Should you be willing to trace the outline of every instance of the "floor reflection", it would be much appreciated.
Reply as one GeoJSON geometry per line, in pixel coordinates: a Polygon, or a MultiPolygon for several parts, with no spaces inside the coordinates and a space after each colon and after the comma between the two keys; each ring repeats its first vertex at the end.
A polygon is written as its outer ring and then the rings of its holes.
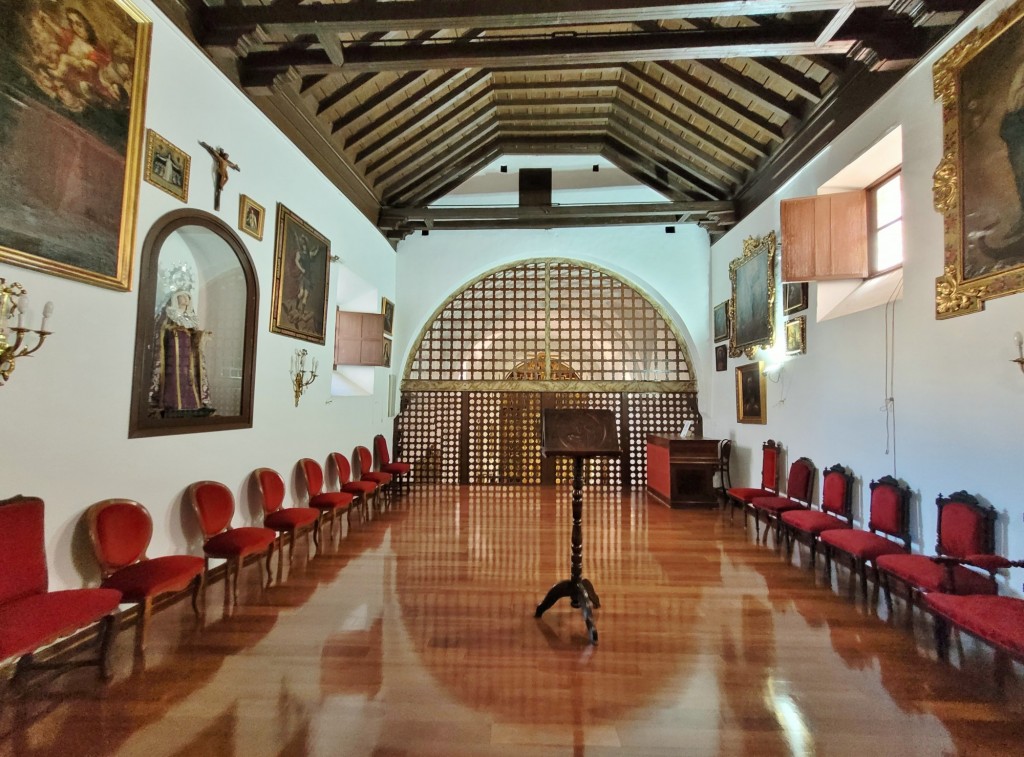
{"type": "MultiPolygon", "coordinates": [[[[117,680],[106,689],[78,672],[21,700],[4,699],[2,754],[127,754],[496,755],[857,754],[891,745],[905,755],[1016,754],[1024,740],[1019,687],[999,702],[988,680],[933,661],[928,639],[889,624],[832,591],[708,511],[673,511],[597,487],[585,493],[583,570],[601,596],[599,647],[588,645],[580,613],[563,600],[537,621],[532,610],[551,584],[569,575],[570,502],[568,489],[433,486],[418,488],[371,522],[355,523],[345,537],[310,559],[300,550],[281,583],[263,592],[250,582],[240,606],[195,628],[186,602],[156,616],[144,668],[131,672],[129,632],[118,639],[117,680]]],[[[210,612],[219,614],[218,585],[211,589],[210,612]]]]}

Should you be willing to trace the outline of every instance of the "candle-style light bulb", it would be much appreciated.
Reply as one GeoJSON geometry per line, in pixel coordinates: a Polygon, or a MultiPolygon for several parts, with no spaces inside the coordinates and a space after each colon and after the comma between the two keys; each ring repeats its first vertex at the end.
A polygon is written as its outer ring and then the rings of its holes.
{"type": "Polygon", "coordinates": [[[43,316],[40,328],[40,331],[46,331],[47,321],[52,316],[54,308],[54,304],[52,301],[48,301],[45,305],[43,309],[43,316]]]}
{"type": "Polygon", "coordinates": [[[28,307],[28,295],[22,294],[18,297],[17,304],[18,311],[17,324],[17,328],[23,328],[24,314],[28,307]]]}

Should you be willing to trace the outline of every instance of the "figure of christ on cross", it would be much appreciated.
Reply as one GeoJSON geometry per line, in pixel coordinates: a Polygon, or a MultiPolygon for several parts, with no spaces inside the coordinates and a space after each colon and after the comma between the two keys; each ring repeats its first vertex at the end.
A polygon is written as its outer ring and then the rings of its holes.
{"type": "Polygon", "coordinates": [[[219,211],[221,193],[228,180],[228,168],[240,171],[239,165],[229,160],[228,154],[223,148],[219,146],[215,148],[201,140],[199,144],[208,151],[215,161],[215,182],[214,209],[219,211]]]}

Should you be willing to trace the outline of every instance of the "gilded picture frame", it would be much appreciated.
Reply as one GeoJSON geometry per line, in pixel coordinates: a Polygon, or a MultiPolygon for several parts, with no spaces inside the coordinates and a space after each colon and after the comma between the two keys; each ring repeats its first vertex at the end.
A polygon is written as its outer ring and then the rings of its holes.
{"type": "Polygon", "coordinates": [[[187,203],[191,157],[150,128],[146,130],[146,140],[144,177],[146,181],[182,201],[187,203]]]}
{"type": "Polygon", "coordinates": [[[784,315],[788,315],[800,312],[806,309],[808,305],[808,282],[787,282],[783,284],[783,306],[782,311],[784,315]]]}
{"type": "Polygon", "coordinates": [[[729,328],[729,355],[737,358],[744,354],[750,359],[758,349],[769,349],[774,343],[774,317],[776,290],[775,274],[777,245],[775,231],[761,237],[749,237],[744,241],[742,256],[730,262],[729,271],[731,290],[728,312],[729,328]]]}
{"type": "Polygon", "coordinates": [[[395,311],[395,307],[394,303],[385,297],[382,297],[381,308],[381,313],[384,317],[383,322],[384,335],[392,336],[393,332],[395,311]]]}
{"type": "Polygon", "coordinates": [[[714,306],[712,316],[713,343],[723,342],[729,338],[729,301],[727,300],[714,306]]]}
{"type": "Polygon", "coordinates": [[[763,362],[759,361],[754,363],[739,366],[735,368],[737,422],[749,424],[766,424],[766,386],[763,368],[763,362]]]}
{"type": "Polygon", "coordinates": [[[1024,291],[1024,47],[1022,43],[1024,0],[1018,1],[1001,14],[992,24],[969,34],[933,65],[934,96],[941,101],[943,114],[943,154],[934,174],[933,195],[935,208],[944,216],[944,263],[942,275],[936,279],[935,314],[938,320],[979,312],[987,300],[1024,291]]]}
{"type": "Polygon", "coordinates": [[[785,324],[785,337],[786,355],[806,354],[806,316],[799,316],[794,318],[787,320],[785,324]]]}
{"type": "Polygon", "coordinates": [[[0,186],[0,261],[121,291],[130,289],[135,234],[152,23],[129,0],[97,0],[84,5],[66,0],[24,0],[15,10],[7,3],[0,35],[0,186]]]}
{"type": "Polygon", "coordinates": [[[264,207],[246,195],[241,194],[239,200],[239,206],[238,229],[260,241],[263,239],[265,218],[266,212],[264,207]]]}
{"type": "Polygon", "coordinates": [[[383,340],[381,362],[381,366],[388,368],[391,368],[392,358],[392,340],[386,337],[383,340]]]}
{"type": "Polygon", "coordinates": [[[272,332],[323,345],[326,331],[329,285],[330,241],[280,202],[277,206],[274,273],[270,328],[272,332]]]}

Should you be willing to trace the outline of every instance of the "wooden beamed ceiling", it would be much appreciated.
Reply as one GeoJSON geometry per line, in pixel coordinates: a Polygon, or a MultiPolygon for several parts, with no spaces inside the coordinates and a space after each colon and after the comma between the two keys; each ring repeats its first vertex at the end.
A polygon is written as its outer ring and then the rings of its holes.
{"type": "Polygon", "coordinates": [[[764,198],[897,81],[899,77],[982,0],[600,0],[357,0],[303,4],[290,0],[244,0],[223,5],[219,0],[156,0],[160,5],[393,242],[416,230],[451,228],[539,228],[616,223],[699,223],[717,236],[764,198]],[[665,203],[610,212],[606,206],[494,212],[427,208],[498,156],[515,154],[597,154],[666,197],[665,203]]]}

